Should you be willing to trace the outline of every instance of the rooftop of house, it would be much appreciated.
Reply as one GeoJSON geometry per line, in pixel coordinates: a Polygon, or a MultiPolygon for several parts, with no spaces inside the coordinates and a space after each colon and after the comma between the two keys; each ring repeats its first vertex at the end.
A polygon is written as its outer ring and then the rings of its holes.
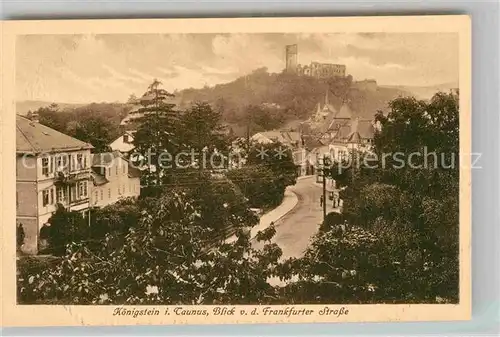
{"type": "Polygon", "coordinates": [[[133,138],[135,131],[126,131],[126,132],[115,140],[109,145],[113,151],[128,152],[133,150],[134,148],[133,142],[133,138]]]}
{"type": "Polygon", "coordinates": [[[315,149],[316,148],[321,147],[325,145],[318,137],[310,136],[305,136],[304,139],[304,145],[306,149],[311,150],[315,149]]]}
{"type": "Polygon", "coordinates": [[[375,132],[375,128],[371,120],[362,120],[357,118],[352,120],[347,124],[342,125],[335,134],[333,138],[334,142],[335,141],[359,142],[363,139],[373,139],[375,132]]]}
{"type": "Polygon", "coordinates": [[[96,186],[100,186],[105,184],[109,182],[104,176],[100,174],[94,169],[92,169],[91,172],[91,177],[94,185],[96,186]]]}
{"type": "Polygon", "coordinates": [[[276,141],[280,142],[284,144],[290,144],[294,143],[301,142],[301,135],[299,132],[291,131],[285,131],[274,130],[270,131],[266,131],[257,133],[259,134],[254,135],[254,138],[259,136],[256,135],[260,135],[272,141],[276,141]]]}
{"type": "Polygon", "coordinates": [[[89,150],[93,148],[92,145],[72,137],[32,120],[22,116],[16,115],[16,153],[30,153],[34,154],[43,152],[64,151],[89,150]]]}
{"type": "Polygon", "coordinates": [[[353,113],[351,109],[348,104],[344,103],[341,107],[339,111],[335,116],[336,119],[349,119],[353,117],[353,113]]]}
{"type": "Polygon", "coordinates": [[[99,186],[108,183],[109,181],[105,176],[101,174],[99,167],[110,167],[116,158],[121,158],[127,163],[128,167],[128,178],[140,178],[141,174],[140,170],[132,165],[130,161],[123,157],[120,152],[116,151],[108,152],[96,154],[92,154],[92,168],[91,175],[94,185],[99,186]]]}
{"type": "Polygon", "coordinates": [[[122,157],[119,151],[115,151],[111,152],[106,152],[94,154],[92,156],[92,166],[110,166],[116,158],[121,157],[122,157]]]}

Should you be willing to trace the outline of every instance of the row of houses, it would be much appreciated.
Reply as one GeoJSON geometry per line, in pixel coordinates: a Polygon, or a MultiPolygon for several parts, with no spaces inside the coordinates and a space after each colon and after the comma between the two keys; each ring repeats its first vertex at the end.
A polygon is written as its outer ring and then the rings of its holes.
{"type": "Polygon", "coordinates": [[[16,116],[16,215],[17,227],[22,226],[25,235],[22,249],[25,253],[34,254],[39,250],[40,236],[40,230],[45,226],[49,226],[48,221],[59,205],[71,211],[78,211],[87,215],[90,209],[96,207],[103,207],[114,203],[123,198],[136,197],[140,194],[140,172],[130,164],[126,158],[118,151],[96,154],[91,153],[92,145],[86,143],[38,123],[36,119],[31,120],[21,116],[16,116]]]}
{"type": "Polygon", "coordinates": [[[314,174],[318,175],[318,181],[322,180],[320,176],[322,163],[322,159],[326,156],[332,160],[341,161],[346,158],[352,150],[367,151],[371,149],[375,133],[379,126],[375,121],[359,118],[345,102],[339,107],[334,107],[329,101],[327,91],[323,102],[318,102],[315,109],[312,113],[310,119],[301,124],[300,131],[284,131],[276,130],[257,133],[251,138],[257,142],[264,143],[279,142],[292,149],[294,162],[298,167],[298,175],[309,175],[314,174]]]}

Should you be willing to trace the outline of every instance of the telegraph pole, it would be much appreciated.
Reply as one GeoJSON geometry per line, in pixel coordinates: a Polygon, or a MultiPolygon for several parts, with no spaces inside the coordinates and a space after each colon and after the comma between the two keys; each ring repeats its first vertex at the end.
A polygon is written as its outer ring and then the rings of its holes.
{"type": "MultiPolygon", "coordinates": [[[[249,151],[250,147],[250,125],[253,121],[253,111],[250,111],[254,108],[249,105],[248,94],[247,92],[247,99],[246,101],[247,105],[246,110],[247,108],[247,121],[246,134],[246,138],[247,152],[249,151]]],[[[246,93],[248,90],[247,76],[246,74],[244,78],[245,89],[246,93]]]]}
{"type": "Polygon", "coordinates": [[[326,185],[325,168],[323,163],[323,171],[322,175],[323,177],[322,181],[323,195],[323,222],[325,222],[326,218],[326,205],[327,201],[326,194],[326,185]]]}
{"type": "Polygon", "coordinates": [[[326,167],[327,163],[327,159],[326,155],[323,156],[322,175],[322,179],[323,199],[323,223],[326,219],[327,212],[326,209],[327,198],[326,187],[326,171],[327,171],[326,167]]]}

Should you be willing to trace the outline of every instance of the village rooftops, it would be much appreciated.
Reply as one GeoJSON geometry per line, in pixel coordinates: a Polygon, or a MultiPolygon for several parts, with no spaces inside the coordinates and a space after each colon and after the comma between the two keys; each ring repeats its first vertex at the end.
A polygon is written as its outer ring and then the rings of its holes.
{"type": "Polygon", "coordinates": [[[300,132],[290,131],[282,131],[274,130],[272,131],[268,131],[262,132],[255,134],[252,138],[258,141],[264,141],[279,142],[285,145],[296,145],[300,144],[302,140],[300,132]]]}
{"type": "Polygon", "coordinates": [[[16,153],[22,153],[37,154],[47,152],[57,152],[83,150],[89,150],[93,148],[92,145],[62,133],[35,121],[32,121],[27,118],[17,115],[16,118],[16,153]]]}
{"type": "Polygon", "coordinates": [[[375,128],[371,120],[363,120],[356,118],[351,120],[349,124],[345,124],[340,127],[333,138],[333,142],[352,142],[357,143],[364,139],[373,139],[375,132],[375,128]]]}

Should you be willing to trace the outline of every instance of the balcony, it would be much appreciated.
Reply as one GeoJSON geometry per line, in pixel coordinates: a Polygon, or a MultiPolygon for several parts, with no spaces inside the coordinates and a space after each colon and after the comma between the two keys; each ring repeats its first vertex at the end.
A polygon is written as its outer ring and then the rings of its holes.
{"type": "Polygon", "coordinates": [[[74,171],[70,172],[66,171],[60,171],[56,172],[55,177],[55,184],[58,185],[71,185],[81,180],[89,180],[90,178],[90,174],[89,170],[84,170],[86,171],[74,171]]]}

